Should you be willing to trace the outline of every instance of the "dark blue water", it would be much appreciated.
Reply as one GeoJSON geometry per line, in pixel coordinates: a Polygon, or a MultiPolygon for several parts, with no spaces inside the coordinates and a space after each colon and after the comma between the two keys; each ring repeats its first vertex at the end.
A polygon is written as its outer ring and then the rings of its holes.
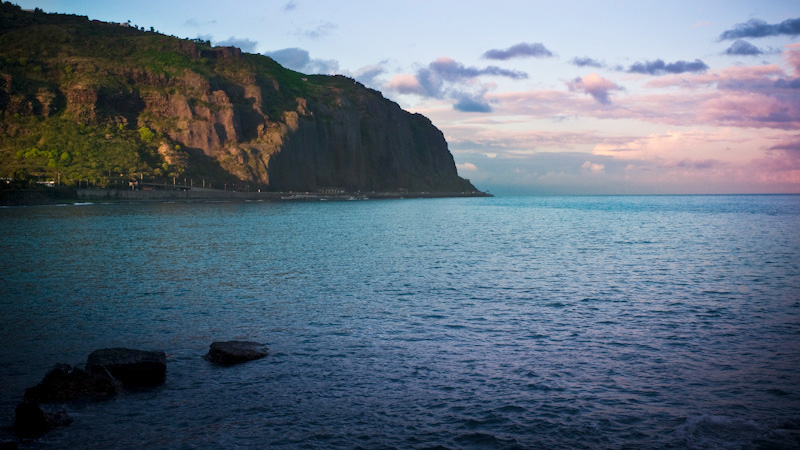
{"type": "Polygon", "coordinates": [[[23,448],[644,448],[743,449],[800,448],[800,196],[658,196],[654,197],[553,197],[290,203],[183,203],[97,204],[0,209],[0,378],[0,422],[9,426],[25,388],[37,383],[55,362],[82,364],[93,349],[121,346],[168,352],[167,384],[150,391],[127,393],[108,402],[66,405],[75,423],[23,444],[23,448]],[[249,339],[269,344],[271,356],[235,367],[215,367],[202,358],[212,340],[249,339]]]}

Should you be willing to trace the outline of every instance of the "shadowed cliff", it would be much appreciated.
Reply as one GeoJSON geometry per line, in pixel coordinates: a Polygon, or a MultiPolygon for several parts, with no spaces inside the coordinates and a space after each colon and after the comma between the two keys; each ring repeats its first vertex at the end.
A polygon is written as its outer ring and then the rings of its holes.
{"type": "Polygon", "coordinates": [[[470,192],[476,189],[459,175],[442,133],[424,116],[408,113],[376,91],[343,76],[307,76],[284,68],[266,56],[247,54],[234,47],[212,47],[205,41],[181,39],[120,24],[93,21],[81,16],[27,12],[8,2],[0,7],[0,177],[56,179],[65,184],[110,184],[116,179],[181,179],[243,185],[278,191],[336,188],[352,191],[395,191],[470,192]]]}

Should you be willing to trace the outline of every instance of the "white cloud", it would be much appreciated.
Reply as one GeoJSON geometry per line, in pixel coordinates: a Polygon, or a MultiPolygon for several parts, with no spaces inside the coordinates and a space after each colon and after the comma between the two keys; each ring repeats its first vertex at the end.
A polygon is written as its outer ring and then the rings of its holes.
{"type": "Polygon", "coordinates": [[[467,171],[474,171],[478,170],[477,166],[475,164],[469,163],[461,163],[463,164],[458,164],[456,165],[457,169],[467,171]]]}
{"type": "Polygon", "coordinates": [[[585,161],[581,166],[581,168],[589,170],[592,173],[604,173],[605,165],[603,164],[596,163],[592,163],[589,161],[585,161]]]}

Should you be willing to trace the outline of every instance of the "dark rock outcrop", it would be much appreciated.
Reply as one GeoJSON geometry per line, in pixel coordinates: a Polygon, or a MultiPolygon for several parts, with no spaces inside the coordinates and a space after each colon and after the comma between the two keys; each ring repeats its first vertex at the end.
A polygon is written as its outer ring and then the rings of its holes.
{"type": "Polygon", "coordinates": [[[45,376],[41,383],[26,390],[25,395],[25,401],[41,403],[68,402],[84,397],[94,400],[103,400],[115,395],[118,391],[118,383],[104,374],[91,374],[79,368],[74,368],[67,364],[58,364],[49,372],[45,376]]]}
{"type": "Polygon", "coordinates": [[[166,353],[156,351],[146,351],[124,348],[110,348],[93,351],[88,357],[85,370],[74,368],[67,364],[58,364],[46,374],[41,383],[26,390],[23,402],[16,407],[14,427],[17,434],[23,437],[38,437],[55,427],[69,425],[73,420],[63,411],[49,413],[41,408],[40,403],[64,403],[86,398],[97,400],[107,399],[117,394],[121,386],[133,387],[158,385],[164,383],[166,374],[166,353]]]}
{"type": "Polygon", "coordinates": [[[108,374],[120,382],[126,387],[154,386],[164,383],[166,375],[166,353],[158,351],[146,351],[124,348],[111,348],[93,351],[87,359],[86,369],[89,374],[101,376],[108,374]]]}
{"type": "Polygon", "coordinates": [[[50,413],[46,412],[35,402],[24,401],[17,406],[15,413],[15,417],[14,428],[18,435],[25,437],[33,437],[41,435],[58,426],[66,426],[72,423],[72,419],[63,410],[56,413],[50,413]]]}
{"type": "Polygon", "coordinates": [[[211,344],[206,359],[212,362],[223,365],[232,365],[262,358],[268,355],[268,349],[261,344],[255,342],[241,341],[223,341],[221,342],[215,342],[211,344]]]}

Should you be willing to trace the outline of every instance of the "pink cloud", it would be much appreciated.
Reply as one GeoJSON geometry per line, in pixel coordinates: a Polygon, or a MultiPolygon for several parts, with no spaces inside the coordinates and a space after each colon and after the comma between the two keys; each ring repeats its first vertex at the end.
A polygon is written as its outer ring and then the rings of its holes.
{"type": "Polygon", "coordinates": [[[556,90],[541,90],[537,91],[487,93],[486,98],[492,105],[498,115],[548,119],[570,117],[625,118],[626,114],[615,104],[604,105],[591,98],[577,95],[573,92],[556,90]]]}
{"type": "Polygon", "coordinates": [[[704,86],[715,85],[724,87],[729,86],[742,86],[746,84],[750,85],[755,82],[762,82],[767,80],[770,85],[781,76],[785,75],[784,71],[776,64],[768,65],[736,67],[730,67],[723,70],[693,75],[675,75],[662,77],[648,82],[644,85],[647,88],[659,88],[676,87],[692,89],[697,89],[704,86]]]}
{"type": "Polygon", "coordinates": [[[594,174],[603,173],[605,168],[605,165],[600,163],[591,163],[591,162],[587,160],[581,166],[582,169],[585,169],[594,174]]]}
{"type": "Polygon", "coordinates": [[[599,119],[633,120],[675,126],[699,125],[728,126],[746,128],[800,129],[800,89],[783,89],[770,95],[758,92],[732,91],[714,89],[700,92],[692,91],[681,91],[658,94],[629,95],[613,104],[599,106],[597,102],[577,98],[566,93],[555,93],[551,91],[499,93],[486,95],[499,115],[522,115],[534,118],[549,119],[555,116],[592,117],[599,119]]]}
{"type": "Polygon", "coordinates": [[[609,95],[611,91],[619,90],[623,90],[623,88],[611,81],[602,77],[596,73],[590,73],[582,78],[579,77],[566,83],[570,91],[583,92],[592,96],[598,102],[602,104],[611,104],[609,95]]]}
{"type": "MultiPolygon", "coordinates": [[[[571,92],[582,92],[593,96],[598,101],[588,102],[567,92],[543,91],[500,93],[487,95],[498,113],[526,115],[541,118],[567,115],[605,119],[629,119],[676,126],[697,125],[729,126],[747,128],[800,129],[800,79],[786,79],[787,74],[777,65],[733,67],[713,73],[668,77],[642,85],[652,93],[628,95],[611,105],[609,93],[622,87],[594,73],[567,83],[571,92]],[[662,88],[672,88],[665,92],[659,92],[662,88]]],[[[784,54],[787,58],[800,60],[800,43],[795,51],[793,46],[784,54]]]]}
{"type": "MultiPolygon", "coordinates": [[[[693,107],[684,118],[687,122],[727,126],[784,129],[788,130],[800,128],[800,78],[792,78],[777,64],[770,65],[729,67],[723,70],[704,74],[667,77],[646,83],[643,87],[653,89],[677,87],[685,89],[696,98],[693,107]]],[[[796,75],[800,75],[800,43],[786,46],[783,56],[796,75]]],[[[675,101],[688,94],[680,92],[667,94],[675,101]]],[[[674,102],[664,102],[664,110],[675,112],[674,102]]],[[[668,120],[678,118],[667,114],[668,120]]],[[[641,99],[633,98],[633,103],[641,99]]]]}
{"type": "Polygon", "coordinates": [[[793,192],[800,192],[800,155],[795,152],[784,152],[777,155],[769,155],[763,158],[755,159],[748,165],[747,169],[751,179],[760,183],[778,183],[794,187],[793,192]]]}
{"type": "Polygon", "coordinates": [[[401,94],[410,94],[425,95],[425,90],[414,75],[407,73],[402,73],[394,76],[384,87],[385,89],[397,92],[401,94]]]}
{"type": "Polygon", "coordinates": [[[781,98],[755,93],[736,92],[718,96],[703,102],[699,104],[697,119],[705,123],[757,128],[764,127],[784,129],[795,129],[800,128],[800,107],[796,104],[792,104],[785,98],[781,98]]]}
{"type": "MultiPolygon", "coordinates": [[[[604,140],[594,146],[593,154],[636,160],[661,161],[658,163],[666,167],[686,167],[690,166],[699,167],[703,166],[702,160],[707,162],[721,155],[718,149],[752,145],[752,138],[725,130],[717,132],[689,131],[682,131],[672,130],[665,133],[654,133],[627,141],[621,141],[620,139],[604,140]]],[[[735,151],[729,149],[726,153],[729,159],[735,151]]]]}
{"type": "Polygon", "coordinates": [[[795,76],[800,78],[800,43],[793,43],[785,46],[786,50],[783,55],[787,62],[793,67],[795,76]]]}
{"type": "Polygon", "coordinates": [[[800,157],[800,134],[789,137],[785,137],[781,139],[778,143],[773,145],[768,148],[768,150],[780,150],[794,152],[800,157]]]}

